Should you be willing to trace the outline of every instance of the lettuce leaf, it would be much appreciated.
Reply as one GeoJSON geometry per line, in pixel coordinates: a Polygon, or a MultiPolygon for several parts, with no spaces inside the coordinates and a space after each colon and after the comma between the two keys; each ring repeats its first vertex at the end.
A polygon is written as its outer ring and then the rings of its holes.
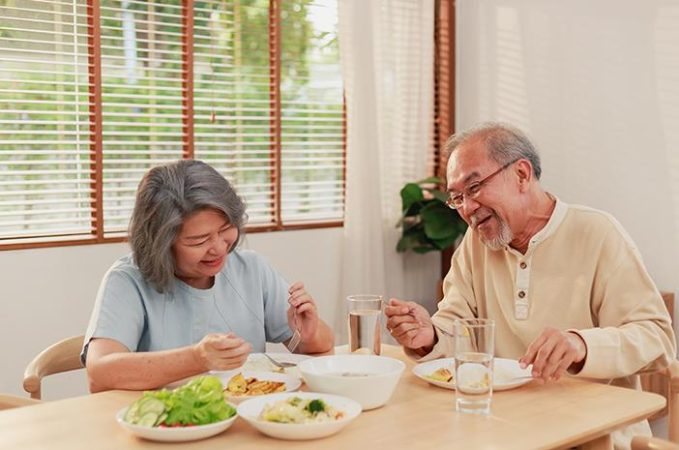
{"type": "Polygon", "coordinates": [[[144,399],[152,398],[161,401],[166,408],[158,416],[161,420],[154,425],[175,426],[206,425],[228,419],[236,414],[236,410],[225,401],[222,383],[219,378],[212,376],[201,376],[174,390],[146,391],[142,397],[130,407],[131,411],[139,402],[148,402],[144,399]]]}

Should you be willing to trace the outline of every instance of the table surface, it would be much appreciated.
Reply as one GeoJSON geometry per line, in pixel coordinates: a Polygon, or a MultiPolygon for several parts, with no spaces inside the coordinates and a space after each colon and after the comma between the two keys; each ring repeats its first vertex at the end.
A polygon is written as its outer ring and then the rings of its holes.
{"type": "Polygon", "coordinates": [[[322,446],[324,450],[362,448],[368,444],[378,448],[401,449],[425,448],[514,449],[518,450],[567,448],[589,442],[590,448],[611,448],[609,432],[644,419],[665,406],[665,399],[659,395],[570,378],[547,384],[531,383],[512,390],[493,393],[491,416],[482,416],[456,413],[454,406],[454,391],[435,387],[416,377],[411,370],[414,365],[398,347],[383,346],[383,354],[403,360],[407,366],[390,401],[383,407],[365,412],[339,433],[321,440],[303,441],[283,441],[264,436],[241,419],[237,419],[233,426],[220,435],[197,442],[167,444],[138,439],[119,426],[115,419],[116,412],[139,397],[140,392],[114,391],[62,400],[0,412],[0,449],[89,449],[152,448],[253,449],[268,447],[304,449],[322,446]]]}

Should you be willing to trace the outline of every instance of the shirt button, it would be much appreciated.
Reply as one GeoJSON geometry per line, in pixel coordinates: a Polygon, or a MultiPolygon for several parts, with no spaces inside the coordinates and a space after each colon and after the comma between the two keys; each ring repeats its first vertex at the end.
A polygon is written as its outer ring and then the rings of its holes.
{"type": "Polygon", "coordinates": [[[520,268],[522,269],[526,269],[527,265],[525,262],[521,262],[520,264],[520,268]]]}
{"type": "Polygon", "coordinates": [[[519,291],[518,293],[518,297],[522,299],[524,298],[526,294],[525,293],[524,291],[519,291]]]}

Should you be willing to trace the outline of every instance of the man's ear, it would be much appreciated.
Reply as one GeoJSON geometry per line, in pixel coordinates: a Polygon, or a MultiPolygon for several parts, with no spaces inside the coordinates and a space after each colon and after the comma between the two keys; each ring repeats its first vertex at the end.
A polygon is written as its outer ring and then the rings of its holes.
{"type": "Polygon", "coordinates": [[[519,183],[520,188],[522,192],[526,190],[533,178],[533,173],[532,164],[526,159],[519,159],[515,164],[515,172],[517,176],[519,183]]]}

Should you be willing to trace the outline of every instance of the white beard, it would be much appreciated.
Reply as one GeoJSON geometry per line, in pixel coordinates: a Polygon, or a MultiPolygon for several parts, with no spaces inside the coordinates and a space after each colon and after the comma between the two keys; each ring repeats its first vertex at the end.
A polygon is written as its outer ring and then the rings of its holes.
{"type": "Polygon", "coordinates": [[[497,221],[499,225],[499,230],[498,234],[494,237],[488,240],[484,239],[482,235],[480,236],[481,240],[486,246],[492,250],[499,250],[503,249],[509,245],[513,239],[513,234],[507,223],[494,213],[494,216],[497,221]]]}

